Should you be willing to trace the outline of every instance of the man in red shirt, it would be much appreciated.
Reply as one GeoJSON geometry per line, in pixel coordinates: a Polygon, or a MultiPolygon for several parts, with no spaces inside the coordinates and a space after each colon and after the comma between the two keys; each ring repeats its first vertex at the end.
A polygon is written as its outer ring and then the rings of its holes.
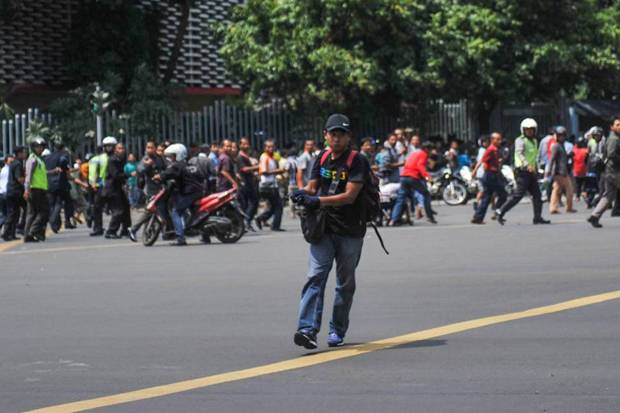
{"type": "Polygon", "coordinates": [[[484,224],[484,217],[493,195],[497,193],[497,206],[501,207],[506,200],[507,196],[504,186],[503,178],[501,172],[500,158],[498,149],[501,145],[502,139],[502,135],[496,132],[491,135],[491,142],[484,153],[481,161],[484,167],[485,172],[482,179],[484,188],[483,197],[471,221],[474,224],[484,224]]]}
{"type": "Polygon", "coordinates": [[[428,221],[436,225],[436,222],[431,205],[431,197],[426,184],[426,180],[431,179],[426,168],[426,163],[428,159],[428,155],[433,145],[429,142],[425,142],[422,146],[422,150],[413,153],[407,158],[400,176],[400,188],[397,199],[393,208],[390,223],[393,224],[400,219],[407,198],[411,200],[411,205],[415,205],[415,192],[421,194],[424,199],[424,207],[428,221]]]}

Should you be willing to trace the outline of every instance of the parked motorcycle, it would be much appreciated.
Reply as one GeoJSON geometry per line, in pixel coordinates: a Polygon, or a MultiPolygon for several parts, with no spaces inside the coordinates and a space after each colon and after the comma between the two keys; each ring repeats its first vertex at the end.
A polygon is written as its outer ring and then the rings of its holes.
{"type": "Polygon", "coordinates": [[[466,185],[468,195],[468,199],[476,196],[481,187],[479,180],[473,176],[471,168],[468,166],[463,166],[459,169],[458,174],[466,185]]]}
{"type": "MultiPolygon", "coordinates": [[[[226,191],[212,194],[201,198],[195,201],[190,213],[186,218],[185,232],[186,236],[195,236],[200,235],[204,237],[215,236],[221,243],[235,243],[242,237],[245,231],[243,214],[236,203],[236,189],[231,189],[226,191]]],[[[157,210],[157,202],[164,197],[169,189],[166,185],[148,201],[146,211],[151,214],[142,233],[142,241],[145,246],[152,246],[157,240],[164,224],[163,218],[159,214],[157,210]]]]}
{"type": "Polygon", "coordinates": [[[433,198],[441,198],[447,205],[454,206],[467,203],[468,198],[468,191],[466,182],[459,176],[453,173],[452,169],[449,167],[445,167],[437,172],[431,172],[432,183],[429,183],[428,188],[433,198]]]}

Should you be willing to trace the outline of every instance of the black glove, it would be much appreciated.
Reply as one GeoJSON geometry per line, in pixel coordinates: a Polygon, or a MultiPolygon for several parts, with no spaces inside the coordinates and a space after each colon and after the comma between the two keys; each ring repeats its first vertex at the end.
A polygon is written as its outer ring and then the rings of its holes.
{"type": "Polygon", "coordinates": [[[309,195],[306,193],[300,195],[297,204],[304,207],[309,210],[315,210],[319,208],[320,208],[320,200],[318,196],[313,196],[309,195]]]}
{"type": "Polygon", "coordinates": [[[293,191],[291,195],[290,194],[290,198],[294,203],[298,203],[300,199],[303,195],[307,195],[307,193],[306,191],[302,189],[298,189],[298,190],[293,191]]]}

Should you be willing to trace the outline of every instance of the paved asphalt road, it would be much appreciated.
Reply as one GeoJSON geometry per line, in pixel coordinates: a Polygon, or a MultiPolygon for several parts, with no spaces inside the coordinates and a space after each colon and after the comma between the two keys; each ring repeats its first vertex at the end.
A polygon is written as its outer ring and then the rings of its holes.
{"type": "MultiPolygon", "coordinates": [[[[307,353],[292,344],[299,295],[304,279],[308,249],[299,232],[297,222],[288,220],[285,234],[250,234],[235,245],[192,245],[186,248],[172,248],[161,242],[150,249],[125,240],[109,241],[89,238],[85,229],[62,233],[39,245],[18,245],[0,254],[0,412],[16,412],[110,395],[298,358],[307,353]]],[[[620,299],[603,303],[464,331],[303,368],[200,388],[170,395],[100,408],[101,412],[524,412],[619,412],[620,404],[620,299]]],[[[348,343],[364,343],[452,323],[519,311],[620,289],[618,246],[620,218],[603,217],[603,230],[594,230],[585,223],[586,213],[554,216],[551,226],[531,226],[531,206],[522,203],[510,214],[505,228],[490,220],[486,226],[469,226],[470,207],[439,207],[438,227],[422,222],[414,227],[389,228],[382,231],[391,254],[385,257],[372,233],[367,237],[361,263],[348,343]]],[[[334,279],[330,279],[324,324],[328,324],[334,279]]],[[[320,351],[326,350],[324,330],[320,337],[320,351]]]]}

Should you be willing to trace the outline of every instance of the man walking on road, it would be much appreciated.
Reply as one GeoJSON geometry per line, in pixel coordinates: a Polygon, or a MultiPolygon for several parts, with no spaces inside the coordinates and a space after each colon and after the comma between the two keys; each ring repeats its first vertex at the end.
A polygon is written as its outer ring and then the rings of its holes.
{"type": "Polygon", "coordinates": [[[553,188],[550,203],[550,214],[559,214],[559,206],[562,193],[566,193],[566,213],[573,213],[577,211],[573,209],[573,191],[572,180],[569,173],[568,156],[564,145],[566,138],[567,130],[562,126],[557,126],[554,131],[555,142],[551,146],[551,154],[548,167],[545,172],[546,176],[552,179],[553,188]]]}
{"type": "Polygon", "coordinates": [[[549,224],[551,222],[542,218],[542,205],[541,194],[537,178],[537,164],[538,148],[536,140],[537,124],[535,120],[530,118],[525,118],[521,124],[521,131],[522,135],[515,140],[515,151],[514,158],[516,181],[516,189],[507,202],[496,211],[498,222],[503,225],[505,221],[504,217],[507,212],[520,202],[526,193],[531,194],[534,213],[533,224],[549,224]]]}
{"type": "Polygon", "coordinates": [[[340,114],[334,114],[329,117],[325,126],[324,135],[329,145],[329,152],[322,151],[314,165],[309,183],[305,188],[294,193],[291,200],[309,210],[324,208],[326,216],[324,234],[318,242],[311,244],[307,281],[302,291],[297,332],[294,336],[294,343],[307,349],[317,349],[316,336],[321,327],[324,293],[329,273],[335,259],[337,279],[333,311],[327,343],[330,348],[343,345],[349,322],[349,315],[355,290],[355,271],[360,259],[366,225],[362,217],[361,199],[358,195],[369,178],[370,168],[366,158],[350,149],[351,132],[349,118],[340,114]]]}
{"type": "Polygon", "coordinates": [[[496,132],[491,135],[490,144],[486,149],[479,163],[474,170],[474,175],[478,168],[483,167],[484,173],[482,180],[484,189],[480,204],[476,210],[473,218],[471,222],[474,224],[484,224],[484,218],[488,207],[491,202],[493,195],[497,194],[497,204],[501,205],[505,202],[507,195],[504,186],[503,178],[500,172],[501,168],[499,150],[502,140],[502,135],[496,132]]]}
{"type": "Polygon", "coordinates": [[[605,188],[603,195],[592,214],[587,220],[594,228],[601,228],[602,226],[599,221],[602,215],[611,203],[616,201],[620,184],[620,116],[616,116],[612,119],[611,130],[608,138],[606,141],[606,157],[604,178],[605,188]]]}

